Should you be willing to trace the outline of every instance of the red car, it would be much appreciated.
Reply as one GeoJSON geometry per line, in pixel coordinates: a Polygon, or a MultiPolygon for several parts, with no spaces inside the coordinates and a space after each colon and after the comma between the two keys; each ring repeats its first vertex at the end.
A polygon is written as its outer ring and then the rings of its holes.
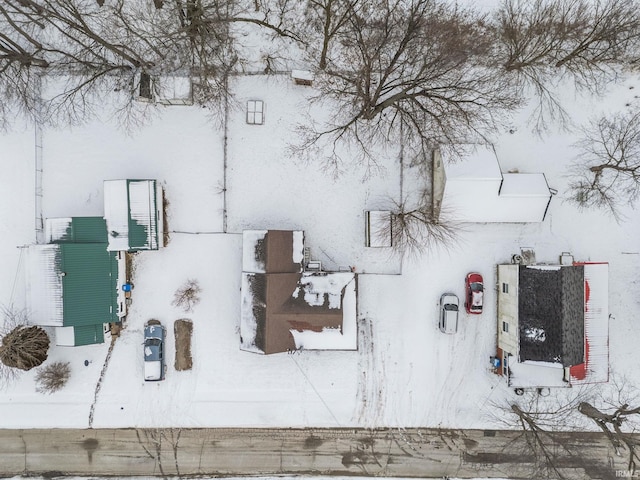
{"type": "Polygon", "coordinates": [[[481,314],[483,309],[483,297],[484,293],[483,282],[483,277],[478,273],[469,273],[466,277],[465,285],[466,289],[465,304],[466,311],[470,314],[481,314]]]}

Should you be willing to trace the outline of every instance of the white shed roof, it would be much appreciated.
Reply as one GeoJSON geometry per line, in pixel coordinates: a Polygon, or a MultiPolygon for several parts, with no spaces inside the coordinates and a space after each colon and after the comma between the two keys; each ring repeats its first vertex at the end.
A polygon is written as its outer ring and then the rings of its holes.
{"type": "Polygon", "coordinates": [[[446,181],[444,189],[441,212],[457,222],[509,222],[518,223],[543,221],[551,195],[544,175],[535,173],[529,174],[502,174],[492,146],[474,146],[466,148],[469,154],[456,162],[452,162],[451,158],[443,157],[446,181]]]}
{"type": "Polygon", "coordinates": [[[144,227],[146,235],[145,248],[154,249],[158,249],[158,243],[156,209],[156,182],[153,180],[131,180],[128,182],[129,196],[129,213],[131,218],[136,224],[144,227]]]}
{"type": "Polygon", "coordinates": [[[444,149],[440,152],[446,174],[447,180],[502,180],[502,175],[496,154],[493,146],[484,144],[470,144],[457,147],[459,153],[456,157],[450,152],[444,149]]]}
{"type": "Polygon", "coordinates": [[[549,200],[550,196],[549,188],[544,174],[530,173],[504,173],[503,180],[500,189],[500,197],[541,197],[549,200]]]}

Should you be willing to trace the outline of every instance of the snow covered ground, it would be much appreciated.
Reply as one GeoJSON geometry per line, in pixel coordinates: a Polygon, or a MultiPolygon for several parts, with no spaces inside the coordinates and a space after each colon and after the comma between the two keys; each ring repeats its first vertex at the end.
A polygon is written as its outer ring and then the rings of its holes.
{"type": "MultiPolygon", "coordinates": [[[[466,224],[458,244],[401,260],[384,249],[364,248],[364,209],[380,209],[399,196],[400,166],[394,151],[379,157],[384,169],[365,178],[358,169],[348,169],[338,178],[325,174],[318,163],[303,163],[286,148],[296,123],[309,113],[306,88],[293,85],[287,76],[239,78],[232,87],[239,104],[229,114],[226,205],[228,233],[224,234],[224,132],[197,107],[167,107],[153,124],[126,134],[106,119],[79,128],[44,131],[43,216],[102,215],[102,181],[119,178],[152,178],[163,184],[166,192],[171,240],[166,249],[136,254],[133,299],[126,326],[116,343],[95,395],[109,345],[50,348],[50,360],[71,361],[72,375],[69,384],[57,394],[36,394],[33,370],[0,390],[0,428],[77,427],[92,427],[229,426],[417,426],[483,428],[496,426],[492,409],[513,394],[490,370],[489,356],[496,352],[496,264],[506,262],[523,247],[534,247],[538,262],[555,262],[563,251],[571,251],[576,259],[610,262],[609,303],[611,307],[610,342],[611,368],[640,386],[640,375],[632,362],[640,334],[633,323],[640,312],[635,271],[640,267],[640,219],[630,208],[621,224],[598,212],[579,212],[563,200],[568,162],[574,157],[573,134],[554,129],[540,137],[530,132],[524,115],[514,121],[514,133],[496,131],[495,144],[502,169],[545,173],[550,186],[560,192],[552,200],[546,220],[538,224],[466,224]],[[355,352],[311,352],[265,356],[239,351],[240,280],[242,259],[241,230],[246,229],[304,229],[312,257],[329,269],[354,265],[359,275],[359,350],[355,352]],[[480,317],[461,313],[459,333],[445,336],[437,328],[438,298],[445,290],[463,296],[465,273],[481,271],[486,284],[485,311],[480,317]],[[165,382],[144,383],[142,373],[142,330],[145,320],[157,318],[168,328],[168,370],[165,382]],[[183,318],[193,320],[193,370],[175,372],[173,321],[183,318]],[[174,291],[190,278],[199,280],[203,299],[190,313],[172,306],[174,291]],[[257,98],[265,101],[265,125],[246,125],[244,101],[257,98]]],[[[15,132],[0,136],[3,174],[0,180],[0,216],[1,236],[0,304],[24,307],[24,279],[18,246],[35,242],[34,130],[18,126],[15,132]]],[[[596,112],[624,109],[640,82],[635,76],[599,100],[564,97],[577,126],[596,112]]],[[[408,189],[416,180],[412,169],[404,170],[408,189]]]]}

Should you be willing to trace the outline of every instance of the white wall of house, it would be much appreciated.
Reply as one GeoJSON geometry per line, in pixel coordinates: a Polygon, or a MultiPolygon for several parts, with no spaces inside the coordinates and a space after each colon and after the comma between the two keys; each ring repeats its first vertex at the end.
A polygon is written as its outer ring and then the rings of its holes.
{"type": "Polygon", "coordinates": [[[497,277],[498,281],[498,313],[497,318],[498,340],[498,347],[504,351],[516,356],[518,352],[518,309],[519,265],[513,264],[498,265],[498,273],[497,277]]]}

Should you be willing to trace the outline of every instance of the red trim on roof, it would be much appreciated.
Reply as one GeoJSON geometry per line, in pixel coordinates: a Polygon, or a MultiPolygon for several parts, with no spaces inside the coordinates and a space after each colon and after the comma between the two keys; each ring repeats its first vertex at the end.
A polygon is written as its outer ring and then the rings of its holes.
{"type": "Polygon", "coordinates": [[[570,374],[571,378],[574,378],[578,380],[583,380],[586,378],[589,360],[589,344],[588,339],[585,338],[585,362],[570,367],[570,374]]]}
{"type": "Polygon", "coordinates": [[[609,354],[608,321],[608,262],[574,262],[574,265],[584,265],[584,310],[585,332],[585,358],[583,363],[570,367],[570,383],[574,384],[587,383],[600,383],[608,381],[609,354]]]}

